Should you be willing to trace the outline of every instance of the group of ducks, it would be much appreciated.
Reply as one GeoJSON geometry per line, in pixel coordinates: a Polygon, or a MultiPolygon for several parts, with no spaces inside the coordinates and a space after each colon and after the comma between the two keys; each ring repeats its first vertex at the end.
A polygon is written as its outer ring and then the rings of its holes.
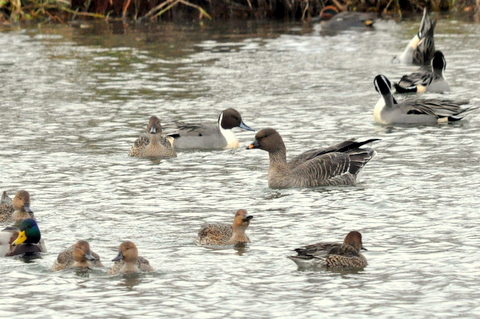
{"type": "MultiPolygon", "coordinates": [[[[294,157],[287,162],[286,147],[279,133],[273,127],[257,131],[254,141],[246,148],[266,150],[269,154],[268,186],[273,188],[308,187],[335,185],[353,185],[364,166],[375,156],[376,152],[365,145],[378,140],[372,139],[362,141],[348,140],[329,147],[310,150],[294,157]]],[[[214,149],[239,148],[239,143],[232,129],[238,127],[251,131],[255,131],[244,123],[239,112],[232,107],[221,112],[216,125],[200,125],[178,124],[178,131],[164,136],[159,118],[153,115],[149,120],[146,132],[135,141],[129,152],[129,156],[142,157],[170,158],[177,156],[176,150],[187,149],[214,149]]],[[[374,121],[383,124],[433,124],[459,120],[479,107],[461,108],[469,101],[454,101],[443,99],[430,99],[408,98],[398,103],[393,96],[391,82],[383,75],[377,75],[374,80],[375,89],[383,96],[374,108],[374,121]]],[[[432,23],[425,8],[419,30],[401,55],[395,59],[403,63],[410,63],[425,66],[420,71],[404,76],[393,86],[398,93],[445,92],[450,88],[444,77],[446,61],[442,51],[436,51],[433,38],[436,21],[432,23]]],[[[0,256],[29,255],[47,251],[29,204],[29,193],[20,190],[11,201],[4,191],[0,205],[0,221],[21,221],[19,228],[9,226],[0,233],[0,256]]],[[[360,251],[364,249],[361,234],[356,231],[350,231],[341,243],[319,243],[295,249],[297,255],[288,257],[300,267],[364,268],[368,261],[360,251]]],[[[208,224],[201,228],[195,241],[199,245],[239,245],[251,242],[245,232],[253,218],[243,208],[236,212],[233,224],[208,224]]],[[[98,255],[91,250],[88,242],[81,240],[59,254],[52,271],[73,267],[86,268],[103,266],[98,255]]],[[[108,274],[154,271],[147,260],[139,255],[134,242],[126,241],[120,245],[118,255],[111,261],[115,262],[108,274]]],[[[351,18],[355,14],[349,14],[344,19],[351,18]]]]}
{"type": "MultiPolygon", "coordinates": [[[[13,200],[8,197],[6,191],[3,192],[0,204],[0,221],[20,223],[18,228],[14,226],[7,227],[0,232],[0,257],[11,256],[31,257],[47,251],[45,243],[41,236],[41,232],[35,219],[34,214],[30,207],[30,196],[28,192],[24,190],[20,190],[16,194],[13,200]]],[[[103,267],[99,255],[92,251],[88,242],[84,240],[79,240],[73,245],[67,248],[58,255],[57,259],[52,267],[52,271],[57,271],[69,268],[74,268],[83,269],[97,267],[103,267]]],[[[134,243],[130,241],[125,241],[119,247],[118,255],[111,260],[115,262],[107,273],[112,275],[122,273],[149,272],[154,271],[147,259],[138,255],[138,251],[134,243]]]]}
{"type": "MultiPolygon", "coordinates": [[[[19,227],[8,227],[0,232],[0,257],[11,256],[31,257],[47,251],[44,241],[41,237],[41,233],[30,208],[30,199],[28,191],[22,190],[17,192],[12,202],[4,190],[0,204],[0,217],[2,222],[8,221],[21,222],[19,227]]],[[[295,249],[298,255],[288,257],[300,265],[324,266],[330,268],[364,268],[367,264],[366,258],[359,253],[360,249],[365,249],[362,244],[362,238],[360,232],[352,231],[345,238],[343,244],[335,243],[320,243],[295,249]]],[[[207,224],[201,228],[195,241],[197,245],[221,246],[226,245],[241,245],[251,242],[245,232],[253,218],[246,210],[240,209],[235,214],[233,225],[223,224],[207,224]]],[[[84,240],[80,240],[61,252],[51,268],[52,271],[58,271],[70,268],[79,269],[104,268],[100,256],[91,249],[89,243],[84,240]]],[[[155,271],[146,258],[139,256],[136,245],[130,241],[125,241],[120,245],[117,256],[113,258],[114,264],[108,271],[108,275],[125,274],[143,272],[150,272],[155,271]]]]}
{"type": "MultiPolygon", "coordinates": [[[[426,7],[424,10],[418,33],[410,40],[402,54],[393,59],[403,64],[412,64],[422,66],[419,71],[403,76],[398,83],[392,84],[386,76],[379,74],[374,79],[374,87],[382,96],[374,108],[374,120],[380,124],[435,124],[461,120],[464,116],[479,108],[475,106],[463,107],[461,106],[469,104],[469,100],[430,99],[422,99],[414,97],[398,101],[392,96],[393,89],[397,93],[444,93],[451,89],[445,77],[446,61],[444,54],[440,51],[435,50],[434,32],[437,22],[430,19],[426,7]]],[[[376,18],[373,13],[345,12],[345,7],[340,10],[334,6],[326,6],[322,11],[319,17],[323,28],[327,30],[336,31],[354,28],[372,28],[376,18]]]]}

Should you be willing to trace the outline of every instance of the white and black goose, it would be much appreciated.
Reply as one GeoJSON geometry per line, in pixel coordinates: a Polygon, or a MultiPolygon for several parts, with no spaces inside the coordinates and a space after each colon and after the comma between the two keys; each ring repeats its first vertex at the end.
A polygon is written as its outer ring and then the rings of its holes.
{"type": "Polygon", "coordinates": [[[431,69],[429,70],[421,69],[421,70],[402,77],[398,83],[393,83],[397,93],[422,93],[426,92],[437,93],[443,93],[450,90],[450,87],[446,80],[444,73],[446,68],[446,59],[441,51],[436,51],[431,62],[431,69]]]}
{"type": "Polygon", "coordinates": [[[478,108],[478,106],[462,107],[461,106],[469,103],[468,99],[456,101],[444,99],[424,99],[412,98],[397,102],[393,96],[391,91],[392,87],[390,81],[383,75],[377,75],[374,80],[374,84],[376,89],[382,96],[375,106],[374,111],[374,116],[375,122],[382,124],[434,124],[460,120],[465,116],[478,108]]]}

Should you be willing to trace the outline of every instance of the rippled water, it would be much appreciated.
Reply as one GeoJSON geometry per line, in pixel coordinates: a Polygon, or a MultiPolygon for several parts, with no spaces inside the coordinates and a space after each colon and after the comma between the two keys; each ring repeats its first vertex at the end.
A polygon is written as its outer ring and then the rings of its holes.
{"type": "MultiPolygon", "coordinates": [[[[248,23],[198,27],[167,24],[155,26],[77,25],[3,29],[0,33],[0,69],[2,76],[0,107],[0,190],[7,190],[12,197],[18,189],[28,189],[35,214],[50,252],[28,263],[14,258],[2,258],[0,266],[1,316],[48,317],[66,316],[70,318],[164,316],[197,318],[252,317],[476,317],[480,317],[479,266],[480,230],[478,193],[480,184],[479,161],[480,117],[477,113],[460,123],[435,127],[386,127],[373,124],[372,111],[379,97],[371,83],[378,72],[395,79],[417,68],[390,63],[393,55],[400,53],[419,25],[415,22],[378,22],[376,32],[348,32],[332,37],[322,37],[318,29],[289,24],[248,23]],[[145,129],[149,115],[158,115],[168,130],[175,121],[214,123],[220,111],[231,106],[239,110],[247,124],[254,128],[274,127],[282,134],[290,155],[353,137],[383,139],[373,145],[379,154],[365,168],[362,181],[355,187],[273,190],[267,187],[268,156],[264,151],[243,149],[207,152],[180,152],[176,159],[158,160],[131,158],[126,155],[135,138],[145,129]],[[133,240],[158,271],[134,277],[108,276],[104,270],[97,270],[84,277],[72,271],[50,273],[50,268],[59,252],[79,239],[86,239],[108,267],[122,240],[133,240]],[[360,272],[300,271],[286,256],[297,246],[322,240],[341,240],[349,230],[362,231],[369,266],[360,272]],[[200,225],[206,222],[230,222],[238,208],[246,208],[254,217],[248,232],[252,242],[246,249],[209,249],[195,246],[193,242],[200,225]]],[[[469,98],[477,106],[480,81],[480,26],[443,18],[437,25],[436,44],[447,56],[447,75],[452,87],[451,98],[469,98]]],[[[253,140],[254,133],[236,130],[243,147],[253,140]]]]}

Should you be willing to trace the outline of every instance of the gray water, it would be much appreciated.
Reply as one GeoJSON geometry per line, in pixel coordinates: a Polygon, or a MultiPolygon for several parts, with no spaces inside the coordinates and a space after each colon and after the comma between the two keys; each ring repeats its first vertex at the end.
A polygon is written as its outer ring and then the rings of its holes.
{"type": "MultiPolygon", "coordinates": [[[[0,259],[0,317],[45,318],[59,317],[78,318],[92,317],[129,318],[166,316],[195,318],[346,317],[480,317],[479,157],[480,117],[477,113],[454,125],[412,127],[380,126],[373,122],[373,107],[379,97],[372,84],[374,76],[382,72],[393,80],[417,68],[390,63],[392,56],[401,52],[418,27],[418,22],[378,22],[376,32],[347,32],[334,36],[322,36],[319,29],[301,25],[257,23],[250,22],[195,26],[164,24],[153,26],[92,25],[3,27],[0,33],[0,172],[0,190],[7,190],[11,197],[21,188],[30,191],[31,204],[49,251],[40,258],[27,262],[14,258],[0,259]],[[277,190],[267,188],[268,153],[244,148],[254,139],[254,133],[236,129],[242,147],[238,150],[178,152],[177,159],[156,160],[127,157],[129,148],[145,128],[149,117],[156,114],[169,131],[175,121],[215,123],[219,112],[231,106],[240,111],[246,124],[258,130],[270,126],[280,131],[290,156],[312,148],[330,145],[348,138],[381,138],[372,145],[379,154],[366,166],[362,179],[356,186],[277,190]],[[72,271],[50,272],[58,253],[79,239],[86,239],[108,268],[122,240],[132,240],[157,272],[135,276],[108,276],[105,270],[94,270],[85,277],[72,271]],[[298,246],[319,241],[341,241],[350,230],[361,231],[369,266],[358,272],[300,271],[286,256],[298,246]],[[244,207],[254,218],[247,232],[252,242],[244,249],[209,249],[193,245],[196,234],[203,222],[231,222],[235,211],[244,207]]],[[[448,19],[438,21],[435,44],[447,56],[447,77],[453,89],[444,98],[468,98],[477,106],[480,81],[480,25],[448,19]]]]}

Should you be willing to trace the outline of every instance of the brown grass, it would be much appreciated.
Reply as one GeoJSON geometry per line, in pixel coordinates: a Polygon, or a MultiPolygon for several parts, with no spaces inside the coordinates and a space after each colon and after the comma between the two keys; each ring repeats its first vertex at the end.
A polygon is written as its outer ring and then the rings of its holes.
{"type": "Polygon", "coordinates": [[[61,22],[70,19],[106,19],[133,20],[146,19],[154,21],[162,20],[221,19],[254,19],[261,20],[266,19],[299,20],[306,21],[318,15],[322,8],[327,5],[334,5],[341,6],[350,11],[364,11],[376,12],[400,17],[406,12],[421,12],[426,5],[432,11],[462,11],[470,8],[474,13],[479,11],[475,0],[315,0],[0,0],[0,21],[17,21],[35,19],[47,19],[61,22]]]}

